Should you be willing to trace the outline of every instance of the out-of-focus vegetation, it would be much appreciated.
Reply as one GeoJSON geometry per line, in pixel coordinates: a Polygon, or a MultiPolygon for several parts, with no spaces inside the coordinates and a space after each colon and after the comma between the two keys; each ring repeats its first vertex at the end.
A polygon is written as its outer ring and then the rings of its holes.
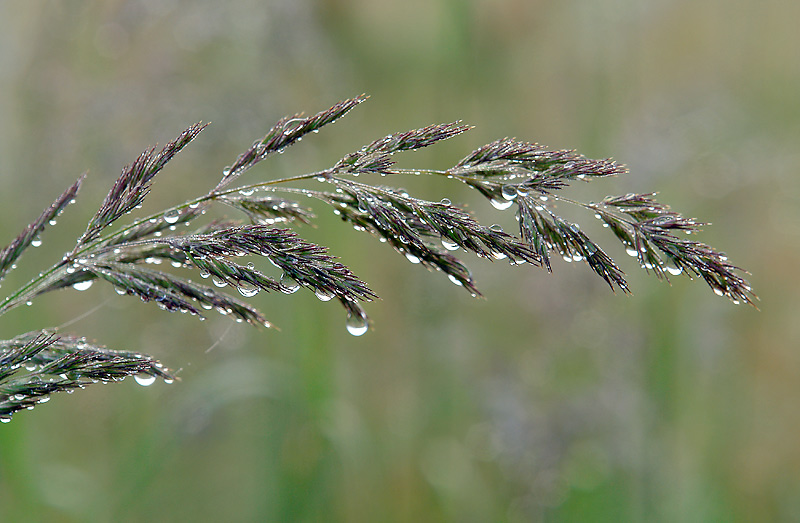
{"type": "MultiPolygon", "coordinates": [[[[373,98],[344,121],[257,168],[276,176],[324,168],[351,149],[389,132],[463,118],[477,129],[403,161],[445,167],[492,138],[513,136],[598,157],[613,156],[632,170],[624,181],[584,187],[590,199],[621,191],[658,190],[678,211],[715,224],[700,237],[752,271],[761,311],[732,305],[700,284],[676,279],[670,288],[626,264],[634,297],[614,296],[586,267],[555,262],[554,273],[473,262],[485,300],[471,300],[446,280],[407,263],[382,244],[346,228],[331,214],[305,236],[332,246],[385,299],[369,306],[375,329],[359,339],[348,336],[340,308],[301,294],[254,301],[282,331],[257,331],[214,317],[203,323],[116,296],[109,286],[51,296],[2,318],[0,339],[61,322],[114,348],[147,351],[180,371],[181,383],[141,388],[133,382],[60,397],[0,427],[0,521],[452,521],[789,520],[800,515],[800,361],[797,301],[800,223],[797,173],[800,114],[799,4],[782,1],[435,1],[377,2],[365,0],[203,2],[145,0],[80,3],[33,1],[0,5],[0,243],[6,243],[78,174],[90,169],[82,197],[58,222],[79,232],[123,166],[155,141],[164,143],[193,121],[213,123],[163,174],[147,203],[155,209],[184,200],[187,178],[211,186],[224,166],[284,113],[318,109],[364,91],[373,98]]],[[[73,245],[46,232],[36,253],[45,267],[73,245]]],[[[418,179],[413,189],[435,200],[454,190],[439,180],[418,179]]],[[[475,213],[510,227],[509,219],[463,189],[475,213]]],[[[18,273],[2,284],[11,289],[33,274],[18,273]]]]}

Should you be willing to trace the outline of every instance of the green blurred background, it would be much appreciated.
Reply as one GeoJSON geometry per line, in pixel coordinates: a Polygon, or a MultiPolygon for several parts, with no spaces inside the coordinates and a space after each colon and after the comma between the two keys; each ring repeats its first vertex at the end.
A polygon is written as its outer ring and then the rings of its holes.
{"type": "MultiPolygon", "coordinates": [[[[469,260],[486,300],[475,300],[440,276],[411,265],[372,238],[355,232],[321,207],[319,226],[300,233],[328,245],[384,298],[368,306],[375,328],[359,339],[346,334],[343,310],[307,294],[259,296],[253,300],[281,330],[260,331],[214,317],[203,323],[116,295],[108,286],[50,295],[0,320],[0,338],[78,319],[66,329],[116,348],[146,351],[180,372],[181,383],[143,388],[130,381],[62,396],[0,427],[0,521],[799,521],[800,517],[800,373],[798,164],[800,137],[800,3],[783,0],[472,0],[225,0],[61,1],[0,2],[0,243],[5,244],[85,169],[90,173],[80,198],[2,286],[8,293],[69,249],[120,170],[149,145],[166,142],[195,120],[213,124],[161,174],[144,210],[155,210],[205,192],[232,160],[280,116],[298,111],[314,112],[364,91],[373,97],[346,118],[247,174],[254,180],[312,171],[389,132],[460,119],[477,126],[472,132],[403,160],[408,165],[445,168],[476,147],[506,135],[627,163],[631,175],[578,187],[577,195],[589,199],[632,191],[656,191],[684,214],[715,223],[700,236],[751,271],[761,311],[730,304],[699,283],[677,278],[670,287],[642,273],[608,235],[598,237],[629,273],[634,297],[614,296],[585,266],[555,262],[554,273],[469,260]]],[[[496,211],[463,187],[416,177],[405,184],[416,196],[465,202],[483,221],[513,228],[513,213],[496,211]]]]}

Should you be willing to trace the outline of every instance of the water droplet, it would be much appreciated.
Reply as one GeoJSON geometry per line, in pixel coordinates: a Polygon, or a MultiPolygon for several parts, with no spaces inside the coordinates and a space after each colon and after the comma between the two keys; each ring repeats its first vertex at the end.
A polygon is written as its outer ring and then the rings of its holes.
{"type": "Polygon", "coordinates": [[[57,222],[55,219],[51,219],[50,221],[49,219],[49,225],[54,226],[58,223],[57,222]]]}
{"type": "Polygon", "coordinates": [[[315,294],[320,301],[326,302],[331,300],[334,296],[334,294],[322,289],[315,290],[315,294]]]}
{"type": "Polygon", "coordinates": [[[248,188],[244,188],[239,191],[239,195],[240,194],[244,196],[249,196],[255,193],[255,188],[249,187],[248,188]]]}
{"type": "Polygon", "coordinates": [[[246,282],[240,282],[237,288],[240,294],[245,297],[252,297],[259,293],[260,289],[256,286],[250,283],[246,282]]]}
{"type": "Polygon", "coordinates": [[[201,271],[200,274],[201,278],[206,279],[210,276],[210,273],[207,271],[201,271]]]}
{"type": "Polygon", "coordinates": [[[0,416],[0,423],[8,423],[12,420],[11,416],[0,416]]]}
{"type": "Polygon", "coordinates": [[[420,258],[412,254],[407,252],[405,255],[406,259],[413,264],[419,264],[421,260],[420,259],[420,258]]]}
{"type": "Polygon", "coordinates": [[[37,238],[34,238],[30,243],[32,247],[38,247],[42,245],[42,243],[41,239],[37,238]]]}
{"type": "Polygon", "coordinates": [[[574,253],[572,256],[573,261],[578,262],[582,261],[583,260],[583,256],[582,255],[578,253],[574,253]]]}
{"type": "Polygon", "coordinates": [[[458,286],[463,286],[463,284],[458,278],[451,274],[447,276],[448,277],[452,283],[458,286]]]}
{"type": "Polygon", "coordinates": [[[229,284],[223,279],[216,276],[212,278],[212,283],[216,286],[221,288],[225,287],[229,284]]]}
{"type": "Polygon", "coordinates": [[[459,245],[456,243],[444,238],[442,238],[441,242],[443,247],[447,250],[450,251],[454,251],[459,249],[459,245]]]}
{"type": "Polygon", "coordinates": [[[178,221],[180,217],[180,213],[176,210],[171,210],[163,215],[163,217],[164,221],[170,224],[174,224],[178,221]]]}
{"type": "Polygon", "coordinates": [[[540,195],[539,198],[540,201],[548,201],[548,196],[546,195],[540,195]]]}
{"type": "Polygon", "coordinates": [[[93,280],[88,280],[84,281],[78,282],[72,286],[74,290],[80,291],[84,291],[88,289],[92,286],[93,282],[93,280]]]}
{"type": "Polygon", "coordinates": [[[517,196],[517,188],[513,185],[504,185],[501,190],[501,195],[504,199],[509,200],[514,200],[517,196]]]}
{"type": "Polygon", "coordinates": [[[501,225],[497,224],[493,224],[488,228],[492,231],[498,233],[502,233],[503,231],[503,229],[501,225]]]}
{"type": "Polygon", "coordinates": [[[170,384],[174,383],[175,380],[171,378],[164,378],[164,380],[163,380],[165,384],[170,384]]]}
{"type": "Polygon", "coordinates": [[[492,206],[499,210],[505,210],[513,205],[513,201],[504,199],[494,199],[494,198],[490,200],[492,206]]]}
{"type": "Polygon", "coordinates": [[[363,313],[358,313],[348,312],[346,323],[346,328],[349,333],[354,336],[361,336],[368,331],[368,321],[366,317],[363,313]]]}
{"type": "Polygon", "coordinates": [[[190,210],[191,209],[196,209],[198,208],[200,204],[199,202],[196,202],[189,205],[190,210]]]}
{"type": "Polygon", "coordinates": [[[30,306],[32,305],[32,301],[27,301],[26,304],[26,306],[30,306]]]}
{"type": "Polygon", "coordinates": [[[439,202],[443,205],[448,206],[452,205],[452,204],[451,200],[447,198],[444,198],[439,202]]]}
{"type": "Polygon", "coordinates": [[[673,262],[671,260],[667,260],[663,265],[664,270],[670,274],[674,276],[678,276],[683,272],[683,268],[677,265],[673,262]]]}
{"type": "Polygon", "coordinates": [[[36,402],[39,403],[45,403],[49,401],[50,401],[50,396],[43,396],[36,402]]]}
{"type": "Polygon", "coordinates": [[[723,289],[717,287],[713,287],[713,292],[719,296],[724,296],[725,293],[723,289]]]}
{"type": "Polygon", "coordinates": [[[145,387],[151,385],[155,382],[156,378],[155,376],[144,374],[138,374],[134,376],[134,380],[140,385],[145,387]]]}
{"type": "Polygon", "coordinates": [[[631,246],[627,246],[625,250],[626,250],[626,252],[629,256],[636,257],[638,256],[638,252],[635,248],[631,246]]]}

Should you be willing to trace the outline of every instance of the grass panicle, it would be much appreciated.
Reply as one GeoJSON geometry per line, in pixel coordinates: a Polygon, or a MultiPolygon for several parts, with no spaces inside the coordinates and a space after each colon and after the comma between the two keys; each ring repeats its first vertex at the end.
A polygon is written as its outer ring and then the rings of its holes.
{"type": "MultiPolygon", "coordinates": [[[[724,254],[692,238],[705,224],[683,217],[655,199],[655,194],[610,195],[596,202],[577,202],[563,193],[572,183],[622,174],[627,170],[609,159],[593,160],[568,150],[550,150],[541,145],[502,138],[477,149],[448,169],[397,169],[392,155],[425,147],[455,137],[471,128],[459,122],[431,125],[379,138],[334,163],[331,167],[312,173],[233,186],[242,174],[272,154],[283,150],[348,113],[367,98],[363,95],[343,101],[309,117],[298,114],[280,119],[263,137],[238,156],[212,190],[169,208],[119,225],[118,220],[142,206],[157,173],[206,127],[195,123],[161,149],[149,148],[122,171],[71,251],[0,302],[0,315],[51,291],[68,288],[82,291],[97,281],[109,283],[120,295],[134,296],[168,311],[178,311],[202,318],[212,310],[240,322],[269,327],[270,321],[247,300],[262,291],[287,296],[305,287],[323,301],[337,300],[345,310],[347,331],[360,336],[371,327],[363,304],[377,298],[377,294],[323,246],[307,241],[287,226],[313,224],[317,215],[300,200],[328,204],[343,221],[374,236],[413,262],[441,273],[476,297],[480,292],[461,256],[466,253],[516,266],[537,266],[552,272],[554,255],[570,262],[584,262],[614,290],[630,293],[622,268],[575,223],[559,216],[558,205],[573,205],[594,214],[645,270],[664,280],[684,274],[701,278],[717,293],[737,303],[754,304],[757,299],[740,268],[730,263],[724,254]],[[443,176],[476,190],[500,211],[516,206],[517,232],[504,231],[499,225],[483,225],[462,206],[448,200],[430,201],[376,181],[411,175],[443,176]],[[203,220],[215,203],[240,214],[242,219],[203,220]],[[266,269],[255,267],[264,260],[266,269]]],[[[51,329],[26,333],[0,343],[0,421],[9,421],[14,413],[45,401],[55,392],[69,392],[96,382],[118,381],[132,374],[141,385],[176,377],[151,357],[133,352],[115,351],[51,329]]],[[[25,249],[39,244],[39,236],[75,198],[84,179],[83,175],[0,252],[0,280],[13,268],[25,249]]]]}

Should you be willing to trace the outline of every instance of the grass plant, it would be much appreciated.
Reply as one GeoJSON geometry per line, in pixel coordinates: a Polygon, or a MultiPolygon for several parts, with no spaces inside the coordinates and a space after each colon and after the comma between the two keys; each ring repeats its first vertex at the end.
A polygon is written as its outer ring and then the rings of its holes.
{"type": "MultiPolygon", "coordinates": [[[[516,266],[534,266],[550,271],[553,256],[584,263],[614,290],[630,293],[625,275],[614,260],[576,224],[556,213],[558,204],[574,205],[595,216],[648,273],[665,280],[682,274],[703,279],[715,293],[737,303],[754,304],[756,298],[742,271],[717,250],[693,239],[703,223],[682,216],[656,200],[655,193],[608,196],[595,202],[580,202],[564,194],[572,184],[626,173],[626,168],[608,159],[593,160],[569,150],[552,150],[537,144],[502,138],[479,148],[448,169],[399,169],[392,158],[397,153],[423,148],[458,135],[471,128],[458,122],[426,126],[377,139],[320,171],[285,178],[241,183],[242,176],[257,164],[347,114],[368,97],[358,95],[311,116],[299,114],[283,118],[226,168],[216,186],[201,196],[127,223],[130,214],[141,207],[158,172],[206,127],[201,123],[192,125],[162,148],[150,148],[124,168],[71,251],[0,302],[0,315],[57,289],[85,290],[99,280],[111,285],[121,295],[134,296],[168,311],[187,313],[202,319],[209,310],[255,326],[270,327],[269,319],[246,300],[262,291],[288,295],[301,290],[313,292],[322,301],[337,300],[345,310],[347,331],[358,337],[371,327],[364,306],[378,295],[324,247],[305,240],[289,226],[314,223],[315,215],[306,202],[314,201],[331,207],[344,222],[376,237],[412,262],[442,273],[473,296],[480,294],[472,275],[459,256],[466,253],[516,266]],[[519,229],[513,233],[479,223],[464,207],[448,200],[432,201],[413,196],[386,181],[413,175],[441,176],[475,189],[499,210],[515,208],[519,229]],[[240,212],[242,220],[202,220],[210,206],[221,204],[240,212]],[[271,277],[250,261],[265,258],[279,270],[280,277],[271,277]],[[302,188],[300,182],[309,182],[318,188],[302,188]]],[[[84,338],[45,328],[0,341],[0,421],[9,422],[15,412],[46,402],[53,393],[75,391],[93,383],[119,381],[131,375],[144,386],[160,378],[171,383],[177,377],[154,358],[140,353],[107,349],[84,338]]],[[[41,243],[40,237],[75,199],[86,176],[81,176],[0,252],[0,281],[16,267],[25,251],[41,243]]]]}

